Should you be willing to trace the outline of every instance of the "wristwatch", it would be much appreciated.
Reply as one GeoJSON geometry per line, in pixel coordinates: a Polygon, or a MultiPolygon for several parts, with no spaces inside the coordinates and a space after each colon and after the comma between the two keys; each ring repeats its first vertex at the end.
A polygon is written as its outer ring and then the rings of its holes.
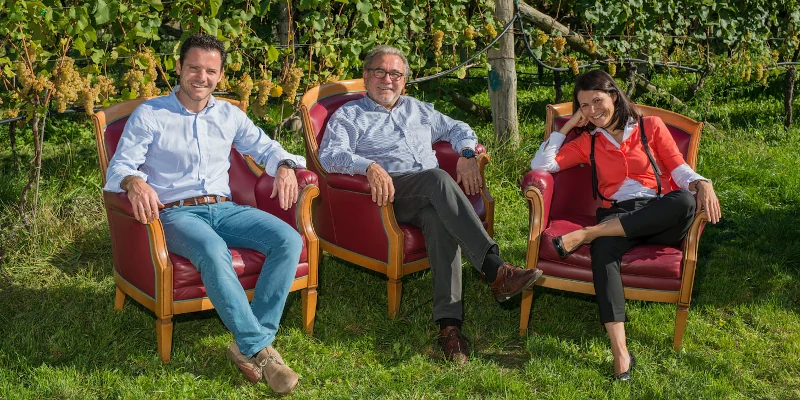
{"type": "Polygon", "coordinates": [[[470,148],[465,148],[460,151],[460,156],[466,158],[471,158],[475,157],[475,153],[474,149],[470,148]]]}
{"type": "Polygon", "coordinates": [[[282,166],[286,165],[285,166],[293,170],[296,170],[297,166],[296,162],[290,159],[283,159],[285,160],[281,160],[277,166],[276,170],[282,166]]]}

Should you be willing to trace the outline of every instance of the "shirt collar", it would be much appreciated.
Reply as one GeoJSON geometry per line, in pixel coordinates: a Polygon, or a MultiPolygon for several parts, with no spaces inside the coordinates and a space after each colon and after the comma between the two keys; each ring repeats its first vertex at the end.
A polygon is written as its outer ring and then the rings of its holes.
{"type": "Polygon", "coordinates": [[[607,139],[618,147],[621,143],[626,141],[632,133],[634,128],[638,125],[638,120],[630,116],[623,130],[623,134],[622,141],[618,144],[604,128],[597,127],[589,134],[594,135],[599,132],[606,136],[607,139]]]}
{"type": "MultiPolygon", "coordinates": [[[[177,110],[181,110],[188,113],[193,113],[186,108],[180,101],[177,97],[177,93],[180,89],[180,85],[176,85],[173,89],[169,96],[177,110]]],[[[216,100],[214,96],[210,94],[209,100],[205,108],[200,112],[209,110],[215,106],[216,100]]]]}
{"type": "MultiPolygon", "coordinates": [[[[371,111],[385,111],[387,112],[392,111],[387,109],[383,106],[379,104],[369,97],[369,95],[364,95],[364,104],[367,109],[371,111]]],[[[405,96],[401,95],[398,99],[395,105],[392,109],[395,109],[403,103],[405,96]]]]}

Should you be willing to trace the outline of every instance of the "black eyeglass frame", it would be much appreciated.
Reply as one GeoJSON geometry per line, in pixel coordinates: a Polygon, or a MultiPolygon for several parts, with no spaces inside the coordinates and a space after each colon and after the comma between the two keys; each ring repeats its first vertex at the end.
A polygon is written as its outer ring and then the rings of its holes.
{"type": "Polygon", "coordinates": [[[397,71],[387,71],[381,68],[370,68],[366,70],[371,72],[374,77],[378,79],[382,79],[388,74],[392,82],[396,82],[406,77],[405,73],[397,71]]]}

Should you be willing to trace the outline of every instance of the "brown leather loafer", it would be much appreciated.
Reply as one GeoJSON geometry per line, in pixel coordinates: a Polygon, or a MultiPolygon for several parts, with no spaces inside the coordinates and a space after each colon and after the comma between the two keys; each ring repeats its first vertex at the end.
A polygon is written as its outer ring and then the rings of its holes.
{"type": "Polygon", "coordinates": [[[456,363],[462,366],[468,361],[469,351],[466,339],[461,333],[460,329],[455,326],[449,326],[439,331],[438,344],[441,346],[445,359],[456,363]]]}
{"type": "Polygon", "coordinates": [[[495,281],[489,285],[490,288],[498,302],[504,302],[510,298],[520,293],[525,289],[531,286],[542,275],[542,271],[538,268],[530,269],[520,269],[507,262],[498,267],[497,276],[495,281]]]}
{"type": "Polygon", "coordinates": [[[263,349],[252,358],[249,359],[239,351],[238,345],[234,342],[229,347],[227,353],[229,357],[245,375],[250,382],[255,383],[259,381],[262,377],[270,387],[274,391],[280,394],[286,394],[292,391],[296,386],[299,380],[298,375],[290,368],[286,365],[277,350],[269,346],[263,349]]]}

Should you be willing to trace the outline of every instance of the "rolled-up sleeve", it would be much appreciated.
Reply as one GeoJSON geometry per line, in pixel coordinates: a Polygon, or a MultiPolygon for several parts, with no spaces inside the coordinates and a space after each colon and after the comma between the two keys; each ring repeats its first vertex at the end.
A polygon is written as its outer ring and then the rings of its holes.
{"type": "Polygon", "coordinates": [[[331,173],[343,173],[351,175],[359,174],[366,175],[366,170],[373,161],[355,154],[355,150],[358,139],[358,129],[353,122],[355,117],[354,115],[349,115],[344,108],[340,108],[332,116],[327,124],[323,139],[320,145],[319,158],[321,164],[324,169],[331,173]]]}
{"type": "Polygon", "coordinates": [[[148,175],[138,169],[144,162],[149,146],[153,139],[153,129],[147,123],[152,117],[147,108],[139,107],[131,114],[126,124],[114,155],[110,161],[106,174],[106,184],[103,189],[112,192],[124,192],[120,185],[122,180],[128,176],[136,176],[146,181],[148,180],[148,175]]]}
{"type": "Polygon", "coordinates": [[[275,176],[279,164],[282,160],[289,159],[295,162],[298,167],[306,168],[306,161],[303,156],[295,155],[285,150],[278,141],[272,139],[262,129],[258,127],[243,112],[235,114],[240,121],[236,136],[234,140],[234,145],[239,152],[252,156],[258,163],[264,165],[265,172],[271,176],[275,176]]]}

